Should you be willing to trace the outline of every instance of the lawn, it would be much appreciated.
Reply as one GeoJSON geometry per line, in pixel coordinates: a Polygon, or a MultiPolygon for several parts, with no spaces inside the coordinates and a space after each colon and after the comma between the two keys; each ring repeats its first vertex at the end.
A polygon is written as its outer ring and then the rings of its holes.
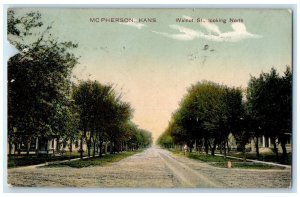
{"type": "Polygon", "coordinates": [[[236,159],[226,158],[219,156],[213,156],[201,153],[189,153],[187,156],[190,158],[200,160],[206,162],[226,162],[230,160],[232,161],[236,161],[238,162],[240,161],[236,159]]]}
{"type": "MultiPolygon", "coordinates": [[[[275,166],[258,163],[250,162],[234,161],[232,161],[232,168],[236,168],[251,169],[262,169],[260,170],[269,169],[284,169],[284,167],[275,166]]],[[[211,163],[209,164],[213,166],[227,168],[227,162],[217,162],[215,163],[211,163]]]]}
{"type": "MultiPolygon", "coordinates": [[[[271,152],[266,152],[268,153],[260,153],[260,157],[259,159],[260,161],[273,162],[281,164],[291,165],[292,163],[292,153],[288,153],[287,160],[283,161],[281,158],[281,153],[279,153],[279,160],[280,161],[276,162],[276,157],[275,153],[271,152]]],[[[256,153],[246,153],[246,158],[248,159],[257,160],[256,155],[256,153]]],[[[241,158],[243,157],[242,154],[238,153],[230,153],[230,156],[233,156],[241,158]]]]}
{"type": "MultiPolygon", "coordinates": [[[[48,162],[56,161],[60,161],[65,160],[72,159],[80,157],[80,153],[74,151],[72,152],[67,152],[60,156],[48,155],[40,155],[18,156],[12,156],[12,157],[8,159],[8,168],[12,168],[16,167],[32,165],[36,165],[48,162]]],[[[86,153],[83,155],[86,156],[86,153]]]]}
{"type": "MultiPolygon", "coordinates": [[[[207,163],[210,165],[218,167],[227,168],[227,164],[229,160],[230,161],[232,162],[232,168],[255,169],[285,169],[282,167],[274,166],[263,164],[251,162],[244,162],[241,160],[237,159],[227,158],[220,156],[214,156],[208,155],[204,153],[198,153],[192,152],[194,153],[187,153],[186,157],[193,159],[202,161],[207,163]]],[[[181,151],[176,150],[172,150],[170,151],[177,155],[185,156],[183,152],[181,151]]]]}
{"type": "Polygon", "coordinates": [[[63,163],[51,164],[43,167],[65,167],[80,168],[92,166],[100,166],[107,165],[107,164],[119,161],[129,156],[133,155],[137,153],[142,152],[142,150],[138,150],[136,151],[132,151],[122,152],[115,154],[108,154],[101,157],[91,158],[84,159],[82,160],[68,161],[63,163]]]}

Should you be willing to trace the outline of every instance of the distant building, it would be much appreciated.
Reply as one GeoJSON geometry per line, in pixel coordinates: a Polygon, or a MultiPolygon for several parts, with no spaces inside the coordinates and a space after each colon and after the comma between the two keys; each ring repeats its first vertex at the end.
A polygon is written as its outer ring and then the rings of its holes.
{"type": "MultiPolygon", "coordinates": [[[[273,147],[273,143],[272,145],[271,140],[269,137],[261,136],[263,137],[259,137],[258,142],[258,144],[260,152],[268,152],[272,151],[273,147]]],[[[291,135],[287,142],[286,146],[287,152],[291,152],[292,150],[291,139],[291,135]]],[[[255,147],[255,143],[253,139],[251,139],[250,146],[251,153],[256,151],[255,147]]],[[[279,152],[283,152],[282,151],[281,145],[278,142],[278,140],[276,140],[277,146],[279,152]]]]}
{"type": "MultiPolygon", "coordinates": [[[[259,151],[262,152],[271,152],[273,147],[273,144],[271,143],[271,139],[268,137],[263,136],[258,138],[258,143],[259,151]]],[[[234,137],[231,133],[228,138],[229,140],[229,142],[228,143],[231,151],[241,151],[240,146],[239,148],[234,137]]],[[[255,152],[256,150],[255,146],[255,142],[252,138],[249,143],[245,145],[246,149],[246,152],[255,152]]],[[[287,152],[291,152],[292,148],[291,143],[291,137],[290,137],[287,142],[286,147],[287,148],[287,152]]],[[[278,147],[277,145],[277,147],[279,152],[283,152],[282,151],[281,147],[277,140],[278,147]]]]}
{"type": "MultiPolygon", "coordinates": [[[[80,152],[80,142],[79,140],[75,140],[75,141],[71,143],[70,141],[61,141],[63,140],[58,141],[58,137],[56,136],[51,136],[47,138],[43,137],[34,138],[30,144],[29,149],[29,154],[54,154],[52,155],[60,154],[71,151],[74,152],[80,152]]],[[[23,155],[27,153],[27,149],[28,147],[26,143],[27,142],[16,142],[11,145],[11,154],[14,155],[23,155]]],[[[110,144],[109,142],[104,142],[102,148],[102,153],[107,153],[110,147],[109,148],[110,144]]],[[[83,151],[87,153],[87,144],[83,142],[83,151]]],[[[97,147],[96,152],[99,153],[99,147],[97,147]]],[[[9,152],[9,144],[8,142],[7,149],[9,152]]]]}

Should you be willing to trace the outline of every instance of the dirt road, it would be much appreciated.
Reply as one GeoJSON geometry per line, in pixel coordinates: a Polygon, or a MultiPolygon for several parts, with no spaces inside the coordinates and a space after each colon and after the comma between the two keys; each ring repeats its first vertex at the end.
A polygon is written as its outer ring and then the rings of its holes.
{"type": "Polygon", "coordinates": [[[29,167],[10,169],[8,171],[8,181],[12,186],[49,187],[96,187],[100,188],[117,187],[160,188],[218,188],[286,188],[290,187],[291,181],[291,173],[290,169],[282,170],[255,170],[227,169],[214,167],[202,162],[183,157],[175,156],[171,153],[162,149],[153,147],[142,152],[107,166],[88,167],[79,169],[66,167],[50,168],[27,168],[29,167]]]}

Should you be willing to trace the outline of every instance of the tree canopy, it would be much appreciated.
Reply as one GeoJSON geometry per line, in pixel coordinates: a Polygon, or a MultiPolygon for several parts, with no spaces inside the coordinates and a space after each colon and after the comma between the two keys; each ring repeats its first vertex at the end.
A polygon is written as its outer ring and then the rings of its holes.
{"type": "Polygon", "coordinates": [[[288,66],[282,77],[273,67],[269,73],[262,72],[258,78],[251,76],[247,90],[244,95],[241,88],[230,87],[207,81],[203,81],[192,85],[187,89],[187,93],[180,102],[179,107],[173,114],[170,122],[166,130],[158,139],[158,144],[167,147],[171,147],[175,145],[188,145],[192,149],[194,145],[204,147],[207,154],[210,151],[213,156],[216,146],[226,154],[226,145],[228,142],[228,137],[231,133],[236,140],[237,145],[245,152],[245,145],[249,142],[251,138],[256,139],[257,158],[259,157],[258,146],[258,138],[263,136],[271,138],[274,146],[274,151],[278,156],[277,143],[280,143],[283,151],[283,159],[287,154],[285,146],[292,133],[292,73],[288,66]]]}

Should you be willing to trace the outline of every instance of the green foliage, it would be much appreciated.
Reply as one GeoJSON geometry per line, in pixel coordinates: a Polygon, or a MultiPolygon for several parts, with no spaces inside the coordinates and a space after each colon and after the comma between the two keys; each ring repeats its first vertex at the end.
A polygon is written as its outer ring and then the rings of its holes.
{"type": "Polygon", "coordinates": [[[65,143],[68,141],[74,141],[80,138],[81,158],[83,150],[82,149],[84,141],[88,146],[88,155],[93,144],[94,156],[96,148],[102,147],[104,141],[110,141],[111,149],[112,152],[124,150],[125,144],[131,144],[135,148],[151,146],[152,141],[152,137],[150,132],[140,129],[135,126],[130,126],[133,110],[129,103],[122,101],[122,95],[117,93],[114,89],[112,85],[105,85],[101,84],[97,81],[82,81],[78,84],[72,84],[71,79],[72,71],[78,60],[71,51],[79,46],[69,41],[60,42],[51,35],[51,25],[45,27],[41,20],[42,15],[38,12],[31,12],[23,16],[17,16],[12,8],[8,12],[8,36],[9,40],[20,52],[11,58],[8,63],[8,130],[9,148],[14,143],[23,143],[28,144],[28,156],[30,144],[35,138],[57,138],[61,140],[65,143]]]}
{"type": "MultiPolygon", "coordinates": [[[[42,27],[43,25],[44,24],[40,21],[41,17],[41,14],[38,12],[31,12],[22,17],[15,17],[15,13],[14,10],[10,9],[8,11],[7,22],[7,26],[9,39],[12,36],[16,36],[20,39],[22,39],[26,36],[32,35],[32,29],[34,29],[38,27],[42,27]]],[[[13,43],[15,43],[14,40],[13,43]]]]}
{"type": "Polygon", "coordinates": [[[99,158],[95,158],[79,160],[65,162],[63,163],[51,164],[44,167],[50,167],[54,168],[57,167],[63,167],[82,168],[92,166],[102,166],[107,165],[111,163],[119,161],[129,156],[131,156],[137,153],[141,152],[141,150],[137,150],[139,151],[135,151],[123,152],[118,154],[114,154],[104,155],[103,157],[99,158]]]}
{"type": "Polygon", "coordinates": [[[44,28],[46,30],[38,31],[43,28],[43,24],[40,20],[41,16],[39,13],[32,12],[20,18],[15,17],[13,9],[8,11],[8,35],[10,42],[18,48],[20,52],[8,60],[8,119],[9,139],[11,144],[14,141],[21,140],[30,143],[33,138],[38,137],[44,137],[58,135],[74,130],[76,126],[76,116],[73,112],[73,106],[71,96],[71,83],[70,79],[72,70],[77,63],[77,58],[70,51],[78,46],[74,44],[70,45],[65,45],[65,43],[61,43],[54,39],[49,32],[51,26],[44,28]],[[21,139],[17,139],[16,132],[21,139]],[[30,32],[36,32],[35,34],[30,32]]]}
{"type": "MultiPolygon", "coordinates": [[[[267,152],[265,153],[261,153],[259,159],[261,161],[269,162],[273,162],[276,161],[276,157],[275,153],[271,152],[267,152]]],[[[292,165],[292,154],[291,152],[287,154],[287,159],[285,160],[281,160],[276,163],[291,165],[292,165]]],[[[257,159],[255,153],[247,152],[246,154],[246,158],[249,159],[257,159]]],[[[244,156],[238,153],[231,153],[230,156],[232,156],[241,158],[244,156]]],[[[279,153],[279,156],[282,156],[282,153],[279,153]]]]}
{"type": "Polygon", "coordinates": [[[143,129],[139,129],[137,125],[136,125],[131,122],[129,122],[124,125],[124,132],[126,137],[125,141],[129,147],[130,150],[138,149],[140,148],[144,148],[148,147],[152,145],[152,136],[151,132],[148,131],[143,129]]]}
{"type": "Polygon", "coordinates": [[[75,101],[79,108],[80,120],[80,128],[83,132],[83,138],[86,138],[88,145],[92,142],[100,147],[105,140],[109,140],[111,144],[111,153],[121,150],[126,143],[132,149],[136,149],[150,146],[152,142],[151,132],[140,129],[130,121],[133,109],[131,107],[129,103],[124,102],[121,100],[122,96],[121,94],[117,94],[111,85],[103,85],[96,81],[82,81],[75,89],[74,97],[75,101]],[[88,133],[89,137],[86,137],[88,133]]]}
{"type": "Polygon", "coordinates": [[[209,163],[210,165],[218,167],[227,168],[227,162],[230,161],[232,162],[232,168],[254,169],[259,169],[263,170],[268,169],[282,169],[285,167],[281,167],[264,164],[257,163],[251,162],[242,162],[241,160],[230,158],[225,158],[221,156],[213,156],[204,154],[194,153],[189,153],[188,156],[190,158],[198,160],[209,163]]]}
{"type": "MultiPolygon", "coordinates": [[[[274,169],[284,169],[284,167],[275,166],[264,164],[257,163],[251,162],[243,162],[237,161],[239,162],[232,162],[232,168],[236,168],[249,169],[263,170],[274,169]]],[[[217,167],[226,168],[227,168],[227,163],[225,162],[219,162],[215,163],[210,164],[217,167]]]]}
{"type": "Polygon", "coordinates": [[[152,143],[152,134],[148,131],[143,129],[139,129],[138,135],[139,135],[138,141],[139,147],[146,148],[144,147],[149,147],[152,143]]]}
{"type": "Polygon", "coordinates": [[[157,143],[158,144],[166,148],[170,148],[173,147],[174,144],[173,139],[169,133],[169,135],[166,133],[165,133],[159,137],[157,143]]]}
{"type": "Polygon", "coordinates": [[[42,164],[48,162],[60,161],[65,160],[77,158],[79,157],[79,153],[75,152],[66,152],[65,154],[60,156],[46,155],[31,155],[26,157],[22,156],[13,156],[9,158],[8,163],[8,168],[11,168],[24,166],[42,164]]]}
{"type": "MultiPolygon", "coordinates": [[[[281,77],[273,67],[269,73],[261,73],[258,78],[251,77],[249,82],[245,99],[244,100],[241,88],[233,88],[211,82],[205,81],[194,84],[189,87],[187,93],[183,98],[177,110],[172,116],[167,129],[158,139],[158,144],[169,149],[175,145],[187,145],[191,150],[195,142],[208,153],[209,148],[213,156],[216,147],[223,151],[226,156],[226,144],[230,133],[233,135],[239,148],[241,149],[245,157],[245,145],[249,142],[251,138],[255,138],[257,147],[258,147],[257,139],[263,135],[271,138],[274,145],[274,150],[278,156],[276,138],[280,144],[283,150],[282,156],[284,160],[288,159],[285,145],[288,139],[291,135],[292,105],[292,73],[288,66],[283,76],[281,77]]],[[[258,148],[257,149],[257,155],[259,155],[258,148]]]]}
{"type": "Polygon", "coordinates": [[[82,132],[83,137],[86,137],[87,132],[89,131],[91,135],[100,135],[102,138],[104,132],[107,128],[110,123],[111,117],[112,112],[113,114],[114,93],[112,87],[110,86],[103,85],[96,81],[82,81],[79,85],[74,87],[74,92],[73,96],[76,104],[78,108],[80,119],[79,127],[82,132]]]}
{"type": "Polygon", "coordinates": [[[276,139],[278,139],[281,144],[283,151],[283,159],[285,160],[287,155],[285,145],[292,132],[292,126],[291,122],[292,118],[292,75],[291,71],[288,66],[283,76],[281,78],[274,68],[271,69],[270,73],[261,73],[258,78],[252,77],[249,82],[247,93],[247,108],[248,112],[254,121],[256,128],[253,127],[254,135],[258,136],[263,135],[272,139],[274,146],[274,151],[278,157],[278,153],[276,145],[276,139]]]}
{"type": "Polygon", "coordinates": [[[205,154],[197,153],[199,154],[195,153],[189,153],[188,156],[190,158],[200,160],[206,162],[222,162],[224,163],[230,160],[233,160],[231,159],[226,158],[219,156],[213,156],[205,154]]]}
{"type": "Polygon", "coordinates": [[[242,94],[240,89],[226,87],[212,82],[203,81],[205,82],[199,82],[189,88],[187,93],[181,102],[178,110],[174,113],[171,121],[166,131],[159,139],[159,143],[164,146],[166,146],[166,142],[170,141],[169,136],[173,138],[175,144],[187,144],[191,149],[195,141],[206,141],[213,154],[217,144],[225,143],[230,132],[230,131],[238,129],[240,119],[243,108],[242,107],[242,94]]]}

